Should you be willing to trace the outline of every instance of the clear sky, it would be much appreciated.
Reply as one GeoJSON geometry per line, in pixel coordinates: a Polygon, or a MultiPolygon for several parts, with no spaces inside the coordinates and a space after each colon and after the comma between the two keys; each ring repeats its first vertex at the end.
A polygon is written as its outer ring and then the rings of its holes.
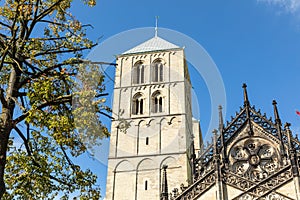
{"type": "MultiPolygon", "coordinates": [[[[73,7],[73,13],[83,22],[92,24],[94,28],[88,31],[88,36],[95,40],[101,37],[100,43],[112,36],[121,32],[137,28],[155,26],[155,16],[159,16],[159,27],[172,29],[183,33],[197,41],[208,53],[218,67],[225,86],[227,102],[227,111],[226,120],[230,120],[230,116],[235,114],[243,104],[242,83],[247,83],[250,102],[273,118],[272,100],[277,99],[279,112],[283,122],[292,122],[292,129],[294,133],[300,133],[300,116],[296,115],[295,111],[300,109],[300,93],[299,88],[300,66],[300,0],[229,0],[225,1],[219,0],[167,1],[151,0],[153,1],[132,0],[122,1],[118,0],[112,1],[105,1],[101,0],[93,9],[77,4],[73,7]]],[[[211,113],[210,96],[204,81],[198,76],[191,76],[192,81],[199,103],[201,125],[204,133],[209,132],[208,125],[211,113]]],[[[106,172],[105,163],[96,160],[90,162],[87,167],[91,167],[98,175],[103,195],[105,195],[105,186],[106,172]]],[[[101,151],[107,151],[104,147],[101,151]]],[[[82,163],[86,163],[86,157],[82,163]]]]}

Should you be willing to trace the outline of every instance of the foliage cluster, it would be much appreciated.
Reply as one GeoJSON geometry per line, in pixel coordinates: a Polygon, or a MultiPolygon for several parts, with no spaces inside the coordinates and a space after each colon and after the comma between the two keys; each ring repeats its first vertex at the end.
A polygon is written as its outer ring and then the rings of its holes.
{"type": "MultiPolygon", "coordinates": [[[[70,11],[72,0],[7,0],[3,2],[0,1],[0,92],[1,107],[0,130],[0,198],[11,199],[52,199],[58,195],[63,199],[68,199],[71,193],[77,194],[80,199],[100,199],[100,189],[96,185],[96,176],[89,170],[85,170],[73,163],[71,158],[79,156],[87,152],[88,148],[99,143],[102,138],[108,136],[107,128],[101,122],[99,117],[105,115],[109,109],[104,104],[105,100],[103,96],[104,87],[103,82],[104,78],[97,66],[83,59],[83,51],[90,49],[96,45],[86,37],[86,29],[91,25],[84,25],[74,17],[70,11]],[[16,138],[19,138],[20,144],[16,144],[16,138]]],[[[96,0],[82,0],[85,5],[92,6],[96,4],[96,0]]]]}

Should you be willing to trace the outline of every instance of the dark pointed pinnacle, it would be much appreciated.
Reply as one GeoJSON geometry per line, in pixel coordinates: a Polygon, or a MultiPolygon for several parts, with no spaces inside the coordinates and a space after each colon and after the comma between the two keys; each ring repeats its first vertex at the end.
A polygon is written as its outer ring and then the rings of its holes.
{"type": "Polygon", "coordinates": [[[219,105],[219,129],[221,141],[221,146],[223,147],[222,150],[222,154],[223,156],[221,157],[225,158],[225,149],[224,145],[225,147],[224,135],[223,130],[224,132],[224,124],[222,111],[222,107],[223,106],[219,105]]]}
{"type": "Polygon", "coordinates": [[[272,104],[274,108],[274,112],[275,122],[279,124],[280,126],[281,124],[281,122],[278,111],[277,104],[276,100],[273,100],[272,104]]]}
{"type": "Polygon", "coordinates": [[[163,176],[161,196],[161,200],[167,200],[168,198],[168,187],[167,178],[167,174],[166,170],[168,167],[167,165],[163,165],[162,167],[163,169],[163,176]]]}
{"type": "Polygon", "coordinates": [[[214,137],[217,137],[218,130],[216,129],[215,128],[212,132],[214,137]]]}
{"type": "Polygon", "coordinates": [[[221,132],[223,130],[224,124],[223,120],[222,107],[223,106],[219,105],[219,131],[221,132]]]}
{"type": "Polygon", "coordinates": [[[286,131],[288,139],[288,144],[290,148],[294,147],[292,145],[291,136],[292,138],[290,128],[291,124],[289,123],[285,123],[284,127],[286,131]]]}
{"type": "Polygon", "coordinates": [[[286,122],[284,126],[284,127],[288,134],[290,134],[291,130],[290,132],[290,128],[291,124],[287,122],[286,122]]]}
{"type": "Polygon", "coordinates": [[[217,134],[218,132],[215,128],[212,132],[213,134],[213,138],[214,152],[215,156],[217,153],[217,134]]]}
{"type": "Polygon", "coordinates": [[[288,123],[285,123],[284,127],[286,128],[284,129],[291,130],[288,128],[292,125],[291,124],[287,122],[288,123]]]}
{"type": "Polygon", "coordinates": [[[244,90],[244,105],[245,107],[250,105],[247,92],[247,85],[244,83],[242,87],[244,90]]]}

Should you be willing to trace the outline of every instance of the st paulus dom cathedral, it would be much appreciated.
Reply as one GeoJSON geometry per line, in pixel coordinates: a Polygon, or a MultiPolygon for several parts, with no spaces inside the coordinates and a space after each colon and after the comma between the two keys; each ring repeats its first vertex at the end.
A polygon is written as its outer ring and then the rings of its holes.
{"type": "Polygon", "coordinates": [[[252,200],[256,199],[277,200],[300,200],[299,162],[300,144],[299,140],[292,135],[289,123],[282,124],[278,112],[276,101],[273,102],[275,120],[269,119],[257,109],[250,104],[247,93],[247,85],[243,85],[244,102],[242,106],[230,122],[224,125],[221,105],[219,109],[219,127],[213,131],[213,142],[204,148],[199,122],[192,117],[191,104],[191,86],[188,69],[183,49],[155,35],[153,38],[117,56],[117,65],[115,79],[113,109],[113,119],[111,129],[106,195],[106,200],[208,200],[212,199],[221,200],[252,200]]]}

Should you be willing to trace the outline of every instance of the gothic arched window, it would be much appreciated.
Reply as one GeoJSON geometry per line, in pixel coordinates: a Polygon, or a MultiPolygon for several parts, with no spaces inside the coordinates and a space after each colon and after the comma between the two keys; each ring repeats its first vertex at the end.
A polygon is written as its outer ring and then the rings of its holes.
{"type": "Polygon", "coordinates": [[[163,80],[164,66],[162,62],[163,61],[159,59],[155,61],[154,61],[152,65],[152,82],[162,82],[163,80]]]}
{"type": "Polygon", "coordinates": [[[162,96],[160,91],[156,91],[152,96],[152,112],[155,113],[163,112],[163,96],[162,96]]]}
{"type": "Polygon", "coordinates": [[[136,115],[141,114],[145,113],[144,112],[144,99],[142,94],[140,93],[136,93],[138,94],[134,95],[133,100],[132,113],[136,115]]]}
{"type": "Polygon", "coordinates": [[[145,66],[142,61],[140,61],[136,63],[133,67],[132,73],[133,79],[133,83],[136,84],[140,84],[144,83],[144,76],[145,66]]]}

